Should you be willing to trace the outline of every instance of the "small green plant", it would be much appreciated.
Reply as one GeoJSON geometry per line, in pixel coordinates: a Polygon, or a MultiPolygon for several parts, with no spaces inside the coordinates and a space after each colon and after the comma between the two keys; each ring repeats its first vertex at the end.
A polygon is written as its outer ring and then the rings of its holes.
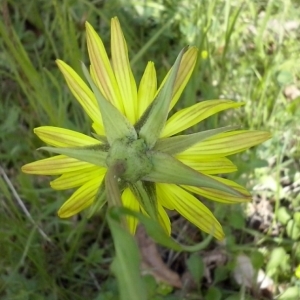
{"type": "Polygon", "coordinates": [[[226,156],[245,150],[270,138],[269,132],[237,130],[235,126],[215,129],[188,135],[175,135],[208,117],[222,110],[238,107],[242,104],[227,100],[212,100],[204,101],[181,110],[168,119],[169,112],[176,104],[191,75],[197,59],[197,50],[194,46],[181,51],[170,71],[158,89],[155,68],[152,62],[148,63],[138,89],[130,67],[126,43],[118,19],[114,17],[111,22],[111,47],[112,63],[110,63],[102,41],[89,23],[86,23],[88,49],[91,62],[90,71],[83,65],[83,72],[91,88],[91,90],[72,68],[58,59],[57,63],[64,76],[71,91],[93,121],[93,128],[95,132],[92,137],[66,129],[48,126],[36,128],[34,131],[37,136],[52,147],[40,148],[60,155],[28,164],[22,167],[23,172],[31,174],[48,175],[62,175],[50,183],[53,189],[78,188],[68,200],[63,204],[58,213],[61,218],[68,218],[90,206],[89,217],[101,208],[106,202],[111,209],[107,218],[112,234],[116,251],[116,259],[111,267],[118,279],[122,299],[141,299],[145,296],[139,276],[138,251],[131,237],[124,228],[134,235],[138,221],[143,223],[154,238],[164,244],[173,247],[166,237],[171,234],[171,224],[165,209],[176,210],[183,216],[202,230],[220,239],[224,238],[222,227],[209,210],[192,194],[197,194],[222,203],[237,203],[249,200],[250,194],[241,186],[230,180],[218,177],[213,174],[233,172],[235,167],[226,156]],[[155,225],[152,221],[158,221],[167,235],[155,225]],[[123,206],[130,210],[120,210],[123,206]],[[127,215],[122,217],[117,212],[127,215]]]}

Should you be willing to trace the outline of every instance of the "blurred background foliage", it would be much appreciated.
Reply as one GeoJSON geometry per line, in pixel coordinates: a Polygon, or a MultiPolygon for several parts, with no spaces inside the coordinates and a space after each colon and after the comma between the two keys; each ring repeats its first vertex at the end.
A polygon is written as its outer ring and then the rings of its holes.
{"type": "MultiPolygon", "coordinates": [[[[200,0],[75,0],[2,0],[0,4],[0,164],[0,299],[119,299],[116,282],[109,269],[114,254],[113,243],[102,213],[89,220],[80,216],[62,221],[55,213],[71,192],[50,190],[48,178],[28,176],[19,172],[22,164],[44,157],[43,153],[34,150],[43,144],[33,135],[33,128],[43,125],[59,126],[90,134],[90,122],[68,90],[55,64],[55,58],[63,59],[81,74],[80,61],[88,64],[84,24],[87,19],[99,33],[109,53],[110,34],[109,23],[111,17],[118,16],[126,38],[133,71],[138,83],[148,60],[154,61],[160,82],[173,63],[178,52],[186,45],[196,45],[200,50],[196,69],[176,109],[207,99],[225,98],[246,102],[242,109],[221,114],[199,124],[195,131],[224,125],[239,124],[242,128],[268,130],[272,132],[273,138],[261,146],[233,158],[239,169],[231,178],[246,186],[253,192],[253,202],[244,206],[226,206],[203,201],[215,212],[227,234],[226,242],[219,244],[213,241],[205,251],[191,255],[179,254],[160,248],[159,252],[168,268],[179,275],[184,287],[176,290],[168,280],[164,283],[151,276],[144,276],[149,299],[273,299],[298,299],[299,293],[300,235],[299,110],[300,94],[300,3],[296,0],[200,0]],[[244,281],[244,264],[253,272],[253,278],[244,281]],[[262,288],[262,281],[253,279],[260,272],[270,281],[262,288]],[[35,223],[25,213],[20,203],[26,206],[35,223]],[[42,236],[34,224],[38,224],[47,236],[42,236]],[[212,253],[217,255],[209,265],[209,258],[212,253]],[[185,274],[193,284],[185,284],[185,274]]],[[[205,236],[174,214],[173,219],[173,235],[178,241],[192,243],[202,240],[205,236]]]]}

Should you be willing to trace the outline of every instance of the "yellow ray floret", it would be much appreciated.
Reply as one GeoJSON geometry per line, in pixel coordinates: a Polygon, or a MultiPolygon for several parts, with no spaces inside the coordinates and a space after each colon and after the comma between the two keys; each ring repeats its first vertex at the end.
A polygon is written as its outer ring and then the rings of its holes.
{"type": "Polygon", "coordinates": [[[243,104],[228,100],[208,100],[196,104],[190,107],[181,110],[176,113],[170,118],[168,120],[165,127],[161,134],[161,137],[168,137],[178,133],[186,129],[191,127],[212,115],[213,115],[223,110],[226,110],[232,108],[237,108],[243,104]]]}
{"type": "MultiPolygon", "coordinates": [[[[122,203],[124,206],[125,207],[132,210],[136,212],[139,212],[140,210],[140,206],[138,201],[134,195],[129,188],[126,188],[122,194],[122,203]]],[[[128,223],[128,227],[129,231],[133,234],[135,233],[138,222],[138,221],[135,217],[129,216],[126,217],[128,223]]]]}
{"type": "MultiPolygon", "coordinates": [[[[175,106],[191,76],[197,61],[198,49],[195,47],[190,47],[183,55],[181,62],[179,67],[178,74],[175,81],[173,90],[171,103],[169,109],[170,110],[175,106]]],[[[167,79],[169,76],[172,69],[173,68],[171,68],[165,77],[160,86],[157,92],[158,93],[165,84],[167,79]]]]}
{"type": "Polygon", "coordinates": [[[254,131],[241,130],[237,131],[234,131],[222,133],[214,136],[196,144],[178,155],[178,159],[190,158],[191,159],[202,159],[218,157],[223,157],[231,155],[249,149],[249,148],[259,144],[270,138],[270,133],[263,131],[254,131]]]}
{"type": "Polygon", "coordinates": [[[213,215],[210,210],[191,194],[178,186],[170,184],[157,184],[157,193],[159,202],[164,206],[169,209],[174,209],[189,221],[202,230],[207,233],[212,234],[218,239],[223,239],[224,235],[221,225],[213,215]]]}
{"type": "Polygon", "coordinates": [[[107,170],[108,169],[96,166],[89,166],[84,168],[83,168],[79,171],[81,172],[76,171],[65,173],[61,175],[61,176],[50,182],[50,184],[53,189],[60,190],[69,189],[73,188],[78,187],[95,178],[99,178],[102,176],[104,176],[107,170]]]}
{"type": "Polygon", "coordinates": [[[128,53],[126,42],[121,29],[119,22],[117,18],[113,18],[111,22],[111,40],[112,60],[112,64],[115,76],[120,90],[122,101],[124,106],[125,114],[129,120],[133,125],[137,120],[137,91],[135,79],[134,79],[129,62],[128,53]]]}
{"type": "Polygon", "coordinates": [[[183,186],[185,189],[195,194],[197,194],[208,199],[222,203],[232,204],[237,203],[246,202],[251,200],[251,196],[249,192],[243,187],[232,181],[224,178],[214,176],[210,176],[213,178],[218,181],[223,183],[239,192],[240,196],[227,193],[216,189],[208,188],[202,188],[190,186],[183,186]]]}
{"type": "Polygon", "coordinates": [[[96,83],[106,99],[111,102],[122,112],[124,112],[124,108],[121,95],[120,90],[118,85],[112,68],[108,57],[102,41],[91,25],[87,21],[86,23],[87,43],[90,60],[92,66],[94,70],[95,76],[97,78],[96,83]]]}
{"type": "Polygon", "coordinates": [[[88,182],[83,185],[78,189],[73,194],[62,206],[58,211],[58,215],[62,218],[67,218],[72,216],[83,210],[91,205],[95,199],[95,197],[98,191],[104,176],[99,176],[88,182]]]}
{"type": "Polygon", "coordinates": [[[208,159],[202,160],[197,157],[194,157],[197,159],[187,158],[189,157],[181,158],[179,154],[178,156],[174,156],[183,163],[197,171],[202,173],[209,174],[222,174],[227,173],[234,172],[238,169],[237,168],[230,160],[224,157],[217,157],[213,159],[208,159]]]}
{"type": "Polygon", "coordinates": [[[59,147],[75,147],[95,145],[99,145],[100,143],[99,141],[89,136],[70,130],[62,128],[50,126],[41,126],[43,127],[38,127],[34,129],[34,133],[43,141],[47,144],[52,146],[59,147]]]}
{"type": "Polygon", "coordinates": [[[102,119],[95,96],[92,92],[84,82],[73,69],[61,60],[55,60],[58,66],[64,76],[69,88],[74,96],[83,107],[85,111],[94,122],[96,121],[100,124],[102,124],[102,119]]]}
{"type": "Polygon", "coordinates": [[[80,171],[85,168],[93,166],[92,164],[69,157],[62,155],[58,155],[53,157],[44,159],[24,165],[22,168],[22,171],[29,174],[46,175],[59,175],[67,172],[80,171]]]}
{"type": "Polygon", "coordinates": [[[141,80],[138,91],[138,104],[137,102],[138,110],[138,118],[140,118],[144,112],[152,102],[156,93],[157,87],[157,81],[155,68],[153,62],[148,62],[144,73],[141,80]]]}

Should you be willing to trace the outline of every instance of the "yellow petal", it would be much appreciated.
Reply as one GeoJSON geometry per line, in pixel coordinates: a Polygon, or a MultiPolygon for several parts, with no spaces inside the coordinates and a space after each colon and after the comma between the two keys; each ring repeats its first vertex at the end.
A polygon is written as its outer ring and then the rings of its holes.
{"type": "Polygon", "coordinates": [[[196,104],[189,107],[181,110],[176,113],[169,119],[167,121],[166,125],[161,134],[161,137],[168,137],[180,132],[196,124],[212,115],[224,110],[231,108],[235,108],[243,105],[230,100],[208,100],[196,104]]]}
{"type": "Polygon", "coordinates": [[[162,227],[169,236],[171,235],[171,224],[170,219],[168,215],[163,207],[160,203],[157,203],[158,212],[159,216],[158,215],[158,220],[162,227]]]}
{"type": "Polygon", "coordinates": [[[124,109],[120,92],[117,82],[105,49],[101,39],[91,25],[87,21],[86,23],[87,43],[88,51],[93,70],[92,73],[93,77],[97,79],[95,82],[99,88],[105,98],[112,103],[124,114],[124,109]]]}
{"type": "Polygon", "coordinates": [[[101,82],[100,82],[98,77],[94,66],[92,65],[90,65],[90,74],[92,79],[95,83],[96,85],[99,89],[103,96],[108,100],[108,97],[106,95],[105,90],[104,90],[101,82]]]}
{"type": "Polygon", "coordinates": [[[103,126],[101,114],[96,100],[94,95],[92,92],[84,82],[73,69],[61,60],[55,60],[58,66],[64,76],[68,86],[72,93],[78,101],[82,106],[91,119],[95,122],[97,122],[103,126]]]}
{"type": "Polygon", "coordinates": [[[259,144],[265,141],[271,137],[270,133],[264,131],[240,130],[238,131],[234,131],[222,133],[212,137],[206,140],[195,145],[179,154],[178,156],[180,160],[186,158],[195,159],[197,156],[199,160],[200,159],[228,156],[245,150],[249,148],[259,144]]]}
{"type": "Polygon", "coordinates": [[[92,166],[94,167],[87,167],[78,171],[69,172],[62,175],[58,178],[50,182],[50,184],[53,189],[60,190],[68,189],[78,187],[95,178],[103,178],[107,170],[106,168],[102,168],[97,166],[92,166]]]}
{"type": "MultiPolygon", "coordinates": [[[[174,84],[173,93],[171,102],[169,110],[170,110],[174,107],[181,95],[184,89],[190,78],[196,64],[198,52],[198,49],[195,47],[190,47],[184,54],[181,61],[179,68],[177,77],[174,84]]],[[[158,93],[164,85],[170,73],[172,68],[171,68],[165,77],[159,88],[157,92],[158,95],[158,93]]]]}
{"type": "Polygon", "coordinates": [[[62,128],[49,126],[42,126],[34,129],[34,133],[43,141],[47,144],[52,146],[59,147],[71,147],[84,146],[100,144],[98,140],[78,132],[62,128]]]}
{"type": "Polygon", "coordinates": [[[116,17],[111,19],[111,44],[112,64],[114,72],[120,91],[125,111],[126,116],[133,125],[137,120],[137,92],[136,83],[132,73],[128,57],[128,52],[126,42],[121,29],[120,24],[116,17]]]}
{"type": "MultiPolygon", "coordinates": [[[[138,212],[140,211],[140,207],[139,203],[129,188],[126,188],[123,193],[122,196],[122,202],[124,206],[125,207],[131,210],[138,212]]],[[[136,218],[131,216],[127,216],[126,218],[128,226],[130,233],[134,235],[135,233],[138,222],[138,218],[137,220],[136,218]]]]}
{"type": "Polygon", "coordinates": [[[94,178],[94,179],[88,182],[75,191],[71,197],[62,205],[58,212],[58,216],[61,218],[67,218],[72,216],[78,213],[86,208],[92,204],[98,191],[101,184],[103,178],[94,178]]]}
{"type": "Polygon", "coordinates": [[[92,127],[96,133],[102,136],[105,136],[105,132],[104,127],[97,122],[93,122],[92,127]]]}
{"type": "Polygon", "coordinates": [[[170,110],[175,106],[181,95],[183,91],[191,76],[197,61],[198,49],[195,47],[190,47],[184,54],[179,68],[177,77],[174,85],[173,96],[170,107],[170,110]]]}
{"type": "Polygon", "coordinates": [[[24,173],[42,175],[59,175],[68,172],[79,171],[87,167],[93,166],[92,164],[77,160],[78,159],[71,158],[64,155],[58,155],[56,156],[36,161],[22,166],[22,170],[24,173]]]}
{"type": "Polygon", "coordinates": [[[232,181],[227,179],[214,176],[211,176],[212,178],[231,187],[239,192],[245,196],[238,196],[226,193],[219,190],[212,189],[208,188],[201,188],[189,186],[183,186],[185,189],[191,192],[202,196],[211,200],[212,200],[223,203],[232,204],[250,201],[251,199],[251,194],[243,187],[232,181]]]}
{"type": "MultiPolygon", "coordinates": [[[[96,72],[93,65],[90,66],[90,71],[92,79],[96,84],[103,96],[104,94],[105,96],[105,91],[104,91],[100,81],[99,80],[96,74],[96,72]]],[[[100,134],[101,135],[105,135],[105,131],[103,125],[100,123],[99,125],[98,122],[94,122],[92,126],[96,133],[100,134]]],[[[119,107],[119,110],[123,109],[119,107]]]]}
{"type": "Polygon", "coordinates": [[[227,173],[234,172],[238,169],[237,168],[230,160],[224,157],[217,157],[211,160],[209,159],[200,160],[198,156],[196,158],[195,156],[191,157],[185,156],[183,160],[179,155],[174,156],[183,163],[194,169],[199,172],[207,174],[222,174],[227,173]]]}
{"type": "Polygon", "coordinates": [[[157,184],[158,189],[158,201],[164,206],[168,207],[172,207],[185,218],[196,226],[203,231],[213,235],[218,239],[221,240],[224,238],[224,234],[221,225],[213,215],[211,211],[192,195],[180,187],[176,185],[170,184],[157,184]]]}
{"type": "Polygon", "coordinates": [[[138,116],[136,117],[140,118],[144,112],[152,102],[154,99],[157,88],[157,81],[155,68],[153,62],[148,62],[144,73],[140,82],[139,88],[138,91],[138,116]]]}

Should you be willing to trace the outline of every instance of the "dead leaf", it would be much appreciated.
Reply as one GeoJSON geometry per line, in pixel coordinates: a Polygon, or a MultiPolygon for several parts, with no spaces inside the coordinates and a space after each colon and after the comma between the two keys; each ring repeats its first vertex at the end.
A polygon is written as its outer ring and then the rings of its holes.
{"type": "Polygon", "coordinates": [[[273,299],[273,293],[275,292],[275,288],[273,280],[267,275],[265,273],[262,269],[259,269],[258,272],[254,269],[250,259],[248,256],[242,254],[236,257],[236,266],[233,271],[233,276],[235,280],[239,285],[244,286],[250,289],[252,293],[258,297],[263,296],[268,299],[273,299]]]}
{"type": "Polygon", "coordinates": [[[136,237],[140,251],[142,259],[142,270],[144,274],[150,274],[159,282],[164,282],[174,287],[178,288],[182,288],[182,282],[178,274],[171,270],[167,266],[163,261],[157,249],[156,245],[152,239],[147,235],[143,227],[139,226],[136,233],[136,237]]]}
{"type": "Polygon", "coordinates": [[[214,250],[207,252],[203,254],[203,259],[205,267],[204,272],[204,276],[208,284],[211,284],[213,281],[211,277],[211,273],[213,269],[214,269],[218,266],[224,266],[227,260],[227,256],[225,252],[220,249],[214,249],[214,250]]]}
{"type": "Polygon", "coordinates": [[[285,96],[288,100],[293,100],[299,97],[300,97],[300,92],[299,88],[295,85],[290,85],[286,87],[285,88],[283,92],[285,96]]]}
{"type": "Polygon", "coordinates": [[[248,256],[244,255],[238,255],[236,259],[236,265],[233,271],[233,276],[235,280],[239,285],[251,288],[253,287],[253,283],[255,272],[250,259],[248,256]]]}

